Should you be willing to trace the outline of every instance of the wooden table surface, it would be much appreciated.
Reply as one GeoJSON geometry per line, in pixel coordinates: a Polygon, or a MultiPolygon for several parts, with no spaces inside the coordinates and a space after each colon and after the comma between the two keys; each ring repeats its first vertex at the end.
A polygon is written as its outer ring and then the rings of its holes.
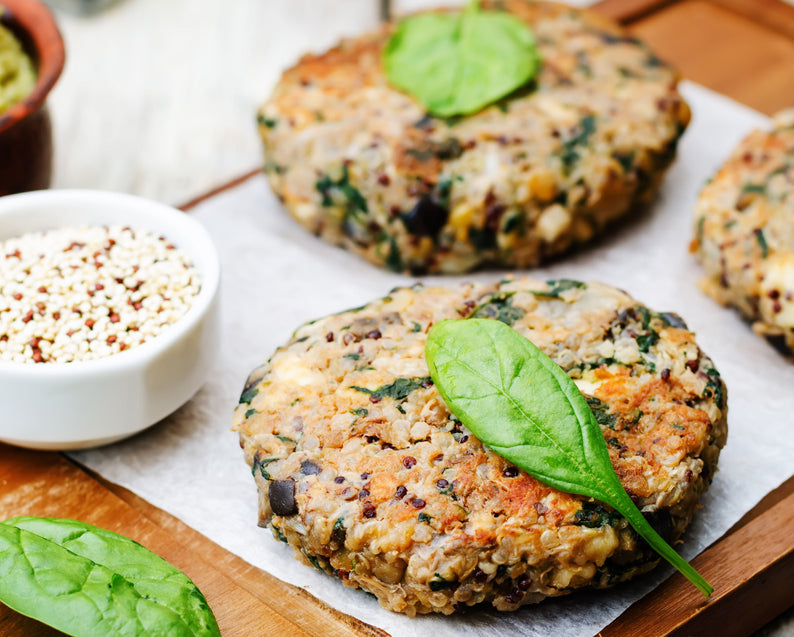
{"type": "MultiPolygon", "coordinates": [[[[122,533],[137,540],[186,572],[204,592],[218,619],[223,635],[384,635],[381,631],[329,608],[305,592],[285,584],[231,554],[176,519],[116,485],[110,484],[58,453],[23,450],[0,445],[0,518],[23,515],[72,517],[122,533]]],[[[794,104],[794,7],[777,0],[602,0],[595,9],[623,23],[664,58],[676,64],[685,76],[768,114],[794,104]]],[[[794,563],[794,477],[766,497],[727,534],[692,562],[717,590],[708,603],[677,574],[641,600],[601,633],[606,637],[630,635],[748,635],[794,604],[794,588],[789,579],[794,563]]],[[[56,632],[0,606],[0,633],[11,637],[52,635],[56,632]]]]}

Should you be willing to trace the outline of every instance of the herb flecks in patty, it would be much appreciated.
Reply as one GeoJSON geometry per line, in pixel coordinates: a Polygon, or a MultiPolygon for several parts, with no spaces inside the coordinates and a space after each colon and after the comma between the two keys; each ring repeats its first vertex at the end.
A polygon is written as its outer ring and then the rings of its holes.
{"type": "Polygon", "coordinates": [[[429,376],[420,378],[399,378],[389,384],[383,385],[375,389],[369,389],[364,387],[352,386],[350,388],[369,395],[371,401],[379,401],[386,397],[391,398],[397,401],[404,399],[412,392],[420,388],[426,388],[432,386],[432,380],[429,376]]]}

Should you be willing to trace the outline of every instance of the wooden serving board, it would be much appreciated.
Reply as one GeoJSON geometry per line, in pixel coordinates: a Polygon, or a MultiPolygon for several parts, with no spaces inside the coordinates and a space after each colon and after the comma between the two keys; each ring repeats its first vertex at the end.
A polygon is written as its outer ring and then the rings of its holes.
{"type": "MultiPolygon", "coordinates": [[[[0,519],[20,515],[71,517],[122,533],[138,541],[186,572],[206,595],[225,636],[272,635],[308,636],[385,635],[382,631],[336,611],[301,590],[284,583],[231,554],[175,518],[120,487],[106,481],[58,453],[21,450],[0,444],[0,519]]],[[[624,24],[662,57],[677,65],[684,76],[769,114],[794,104],[794,7],[777,0],[602,0],[595,9],[624,24]]],[[[718,591],[707,601],[679,575],[674,575],[600,633],[605,637],[675,635],[747,635],[794,604],[794,588],[788,576],[794,569],[794,477],[773,492],[692,563],[718,591]]],[[[59,634],[0,605],[0,634],[10,637],[36,637],[59,634]]],[[[182,207],[186,209],[251,176],[247,175],[182,207]]]]}

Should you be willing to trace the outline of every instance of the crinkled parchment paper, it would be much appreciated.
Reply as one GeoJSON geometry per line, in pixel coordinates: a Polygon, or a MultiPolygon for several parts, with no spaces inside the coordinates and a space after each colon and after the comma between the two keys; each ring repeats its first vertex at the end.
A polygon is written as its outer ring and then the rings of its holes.
{"type": "MultiPolygon", "coordinates": [[[[341,250],[319,241],[290,220],[260,175],[203,203],[192,212],[212,233],[222,258],[223,352],[206,385],[189,403],[166,420],[133,439],[107,447],[71,454],[76,460],[176,516],[227,549],[287,582],[301,586],[332,606],[396,635],[432,634],[436,637],[471,635],[593,635],[671,572],[666,569],[612,591],[579,594],[547,601],[514,613],[477,612],[458,617],[406,617],[381,609],[374,599],[294,560],[288,547],[274,539],[269,530],[257,527],[256,488],[229,422],[248,372],[265,359],[304,321],[365,303],[415,279],[382,271],[341,250]]],[[[729,435],[716,478],[680,550],[689,559],[719,537],[769,491],[794,473],[794,366],[786,362],[733,313],[701,294],[695,283],[701,271],[687,249],[692,233],[692,207],[699,189],[732,148],[751,128],[768,126],[766,117],[688,82],[682,87],[693,111],[693,123],[681,142],[679,155],[654,205],[643,215],[615,230],[609,237],[549,267],[528,272],[534,277],[600,280],[618,286],[656,310],[679,312],[697,334],[699,344],[714,360],[729,388],[729,435]]],[[[491,280],[504,272],[488,272],[442,280],[451,284],[464,279],[491,280]]]]}

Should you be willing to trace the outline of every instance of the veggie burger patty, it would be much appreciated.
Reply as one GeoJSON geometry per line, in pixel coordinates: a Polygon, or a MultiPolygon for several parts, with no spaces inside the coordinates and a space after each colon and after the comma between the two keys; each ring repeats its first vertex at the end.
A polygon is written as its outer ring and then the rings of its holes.
{"type": "Polygon", "coordinates": [[[598,234],[608,222],[629,212],[633,205],[651,199],[675,154],[677,141],[690,120],[690,110],[677,91],[677,73],[619,27],[593,14],[550,3],[509,0],[483,3],[483,8],[501,7],[528,23],[534,32],[542,64],[534,83],[472,116],[445,119],[429,116],[413,98],[389,86],[381,66],[381,53],[393,25],[345,42],[321,55],[307,55],[285,73],[257,117],[265,151],[265,170],[271,186],[292,216],[308,230],[375,263],[399,271],[456,273],[488,264],[516,267],[532,266],[598,234]]]}
{"type": "Polygon", "coordinates": [[[551,489],[486,448],[450,412],[430,379],[423,353],[429,327],[445,318],[489,317],[504,321],[537,345],[568,373],[587,399],[603,431],[612,464],[625,489],[652,524],[669,542],[680,538],[712,478],[727,432],[725,387],[716,369],[677,315],[653,312],[618,289],[602,284],[562,280],[542,282],[524,278],[485,285],[399,288],[366,306],[307,323],[263,365],[251,373],[233,419],[259,491],[260,523],[293,548],[298,559],[339,578],[343,583],[373,593],[386,608],[407,614],[454,611],[486,601],[502,611],[585,587],[606,587],[651,569],[659,560],[622,517],[597,501],[551,489]]]}
{"type": "Polygon", "coordinates": [[[753,322],[753,330],[764,338],[785,355],[794,359],[794,109],[777,114],[772,131],[753,131],[734,151],[712,180],[703,188],[696,206],[696,237],[691,247],[707,272],[701,283],[704,291],[721,303],[734,306],[753,322]]]}

